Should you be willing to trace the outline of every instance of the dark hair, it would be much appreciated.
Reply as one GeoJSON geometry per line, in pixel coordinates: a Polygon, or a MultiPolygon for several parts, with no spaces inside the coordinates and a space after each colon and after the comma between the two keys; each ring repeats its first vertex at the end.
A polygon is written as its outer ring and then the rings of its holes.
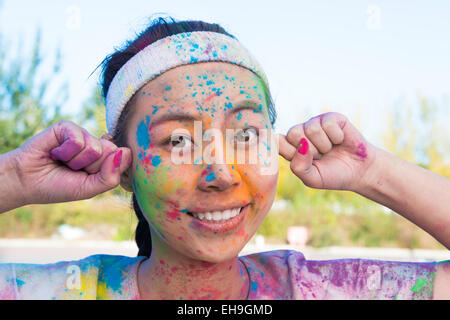
{"type": "MultiPolygon", "coordinates": [[[[102,68],[101,82],[103,95],[106,99],[107,92],[114,77],[121,67],[131,58],[141,50],[152,43],[169,36],[185,32],[204,31],[215,32],[224,34],[234,38],[236,38],[228,33],[218,24],[207,23],[202,21],[177,21],[170,17],[166,18],[158,17],[152,21],[148,27],[143,31],[133,40],[126,42],[124,46],[105,58],[101,64],[102,68]]],[[[135,235],[136,242],[139,249],[138,256],[150,256],[152,247],[150,229],[149,225],[137,202],[136,196],[133,192],[132,203],[135,212],[138,219],[138,223],[135,235]]],[[[130,107],[133,103],[136,96],[135,94],[124,108],[119,118],[117,126],[113,135],[113,142],[120,147],[126,147],[127,143],[126,136],[128,119],[132,112],[130,107]]],[[[276,114],[271,96],[269,90],[263,82],[265,94],[266,104],[268,105],[270,121],[273,127],[276,118],[276,114]]]]}

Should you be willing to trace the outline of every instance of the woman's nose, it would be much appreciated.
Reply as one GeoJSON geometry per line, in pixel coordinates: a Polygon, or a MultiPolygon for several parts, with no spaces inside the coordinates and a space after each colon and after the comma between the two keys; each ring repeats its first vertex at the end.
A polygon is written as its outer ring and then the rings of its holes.
{"type": "Polygon", "coordinates": [[[198,184],[198,188],[203,191],[209,192],[212,191],[223,191],[240,184],[241,179],[239,174],[233,165],[225,164],[212,164],[207,166],[205,170],[202,172],[201,177],[198,184]]]}

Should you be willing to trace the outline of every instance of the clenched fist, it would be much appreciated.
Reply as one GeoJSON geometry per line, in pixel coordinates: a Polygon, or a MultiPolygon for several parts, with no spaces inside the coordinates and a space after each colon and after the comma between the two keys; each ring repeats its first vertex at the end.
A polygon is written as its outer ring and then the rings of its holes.
{"type": "Polygon", "coordinates": [[[361,134],[344,115],[334,112],[328,112],[312,118],[306,122],[295,126],[290,129],[286,136],[280,134],[279,145],[279,153],[287,160],[291,162],[290,167],[294,174],[301,179],[306,186],[319,189],[342,190],[356,191],[368,177],[373,166],[376,154],[376,148],[365,140],[361,134]]]}
{"type": "Polygon", "coordinates": [[[127,148],[119,148],[108,140],[95,138],[84,129],[70,121],[62,121],[54,124],[42,132],[32,137],[21,146],[5,155],[12,158],[20,185],[10,187],[22,193],[22,204],[53,203],[87,199],[116,187],[120,182],[120,175],[131,165],[131,151],[127,148]]]}

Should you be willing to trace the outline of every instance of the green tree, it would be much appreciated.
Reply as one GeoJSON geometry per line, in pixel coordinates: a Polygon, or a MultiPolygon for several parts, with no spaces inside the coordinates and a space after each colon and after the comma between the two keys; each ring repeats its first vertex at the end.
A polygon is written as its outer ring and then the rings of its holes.
{"type": "Polygon", "coordinates": [[[49,70],[42,67],[43,61],[41,46],[41,33],[39,29],[36,34],[33,46],[30,55],[24,57],[20,51],[23,45],[20,41],[17,55],[10,50],[11,46],[5,38],[0,35],[0,154],[5,153],[20,146],[28,139],[38,132],[44,129],[53,123],[71,117],[62,115],[61,108],[68,97],[68,87],[66,82],[61,79],[61,57],[60,50],[56,49],[56,57],[50,69],[50,74],[45,74],[49,70]]]}
{"type": "Polygon", "coordinates": [[[84,103],[81,110],[80,114],[78,118],[83,125],[83,127],[96,137],[100,137],[107,132],[106,126],[105,113],[105,108],[103,96],[102,96],[100,87],[95,87],[92,92],[91,96],[84,103]]]}
{"type": "MultiPolygon", "coordinates": [[[[88,99],[84,102],[81,110],[77,117],[77,123],[81,123],[83,128],[84,128],[90,132],[93,135],[99,138],[104,134],[107,133],[106,125],[105,110],[104,100],[102,95],[100,85],[93,88],[92,93],[88,99]]],[[[105,193],[95,196],[98,198],[100,198],[113,195],[118,196],[125,198],[129,198],[130,193],[126,192],[120,185],[112,190],[105,193]]]]}

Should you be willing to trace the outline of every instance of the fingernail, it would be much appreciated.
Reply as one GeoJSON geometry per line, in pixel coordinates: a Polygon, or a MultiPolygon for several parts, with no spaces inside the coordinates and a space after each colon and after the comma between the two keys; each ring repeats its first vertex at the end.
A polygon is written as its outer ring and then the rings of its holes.
{"type": "Polygon", "coordinates": [[[300,146],[299,144],[298,152],[303,155],[305,155],[307,153],[309,146],[308,141],[304,138],[303,137],[300,141],[300,146]]]}
{"type": "Polygon", "coordinates": [[[116,168],[120,167],[121,162],[122,158],[122,150],[117,151],[114,157],[113,164],[114,162],[114,167],[116,168]]]}

